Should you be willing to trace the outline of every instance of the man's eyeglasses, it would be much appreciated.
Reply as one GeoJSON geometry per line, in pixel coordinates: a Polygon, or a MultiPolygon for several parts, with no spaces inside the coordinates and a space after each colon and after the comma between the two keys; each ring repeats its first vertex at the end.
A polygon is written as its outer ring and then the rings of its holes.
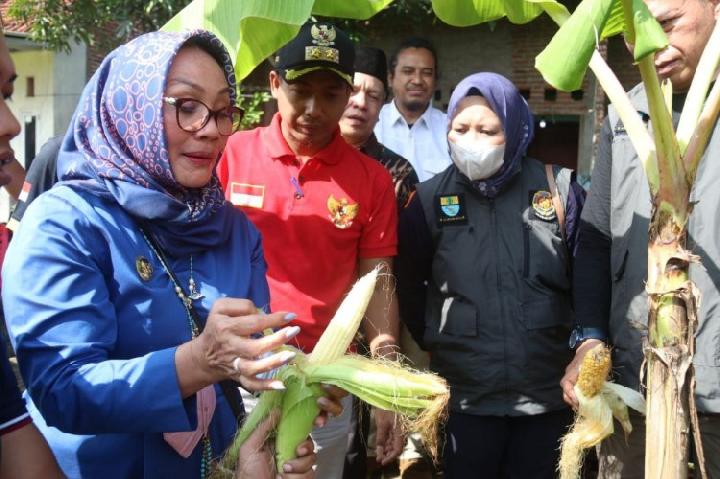
{"type": "Polygon", "coordinates": [[[239,129],[241,121],[244,115],[244,111],[238,107],[232,106],[213,111],[201,101],[190,98],[185,98],[163,97],[164,102],[175,107],[177,124],[182,130],[192,133],[199,131],[205,127],[213,116],[214,116],[219,135],[228,136],[235,132],[239,129]]]}

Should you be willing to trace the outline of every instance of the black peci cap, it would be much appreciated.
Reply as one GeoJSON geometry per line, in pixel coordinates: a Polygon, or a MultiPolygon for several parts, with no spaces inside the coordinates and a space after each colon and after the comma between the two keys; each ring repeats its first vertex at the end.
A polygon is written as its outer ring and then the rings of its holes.
{"type": "Polygon", "coordinates": [[[278,51],[275,61],[275,67],[278,71],[287,81],[291,81],[315,70],[322,69],[333,71],[351,86],[353,85],[355,50],[354,44],[344,32],[328,22],[306,22],[301,28],[297,36],[278,51]]]}
{"type": "Polygon", "coordinates": [[[356,55],[354,65],[355,72],[367,74],[377,78],[382,82],[386,91],[388,90],[387,62],[385,53],[382,49],[366,46],[358,46],[356,49],[356,55]]]}

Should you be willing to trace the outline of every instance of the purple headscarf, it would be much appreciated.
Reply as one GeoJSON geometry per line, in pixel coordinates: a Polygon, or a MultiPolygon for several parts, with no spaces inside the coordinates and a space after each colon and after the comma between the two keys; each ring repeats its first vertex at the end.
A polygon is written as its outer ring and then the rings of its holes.
{"type": "Polygon", "coordinates": [[[211,247],[228,239],[230,222],[225,219],[232,207],[227,205],[218,179],[214,174],[208,184],[201,188],[187,188],[176,182],[169,161],[167,139],[163,119],[163,98],[169,71],[176,54],[190,38],[205,46],[222,65],[227,82],[231,89],[231,102],[235,101],[235,74],[230,57],[221,42],[210,32],[198,30],[180,33],[154,32],[139,37],[108,54],[85,88],[66,135],[58,159],[58,178],[74,188],[84,190],[116,202],[134,218],[147,225],[164,248],[174,255],[185,255],[211,247]]]}
{"type": "Polygon", "coordinates": [[[533,116],[527,103],[514,85],[507,79],[501,75],[489,72],[481,72],[469,76],[464,79],[456,86],[450,99],[447,113],[448,121],[448,131],[456,113],[458,103],[469,94],[471,90],[476,89],[482,95],[499,118],[504,130],[506,144],[503,166],[496,174],[489,178],[481,180],[473,181],[473,185],[484,195],[491,198],[497,196],[510,178],[520,171],[522,159],[525,155],[529,144],[532,140],[534,132],[534,121],[533,116]]]}

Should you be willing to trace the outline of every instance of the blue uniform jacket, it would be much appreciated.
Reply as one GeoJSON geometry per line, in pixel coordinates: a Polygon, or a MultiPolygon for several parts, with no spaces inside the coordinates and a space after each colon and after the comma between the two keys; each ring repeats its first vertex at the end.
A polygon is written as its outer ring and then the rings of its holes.
{"type": "MultiPolygon", "coordinates": [[[[5,312],[26,386],[25,398],[32,417],[48,441],[66,475],[73,477],[110,479],[146,477],[199,478],[201,445],[186,460],[164,442],[162,433],[195,429],[195,398],[181,399],[174,362],[175,347],[191,339],[190,322],[165,270],[140,233],[135,223],[117,204],[61,184],[37,199],[28,209],[6,257],[3,274],[5,312]],[[149,279],[141,278],[136,263],[144,258],[153,266],[149,279]]],[[[243,214],[237,210],[229,242],[222,246],[193,256],[193,277],[205,299],[194,303],[203,319],[216,299],[225,296],[250,299],[261,308],[269,303],[260,235],[243,214]]],[[[233,415],[219,387],[215,386],[218,400],[210,435],[215,455],[220,455],[236,431],[233,415]]],[[[171,267],[186,291],[190,274],[190,257],[170,258],[171,267]]]]}

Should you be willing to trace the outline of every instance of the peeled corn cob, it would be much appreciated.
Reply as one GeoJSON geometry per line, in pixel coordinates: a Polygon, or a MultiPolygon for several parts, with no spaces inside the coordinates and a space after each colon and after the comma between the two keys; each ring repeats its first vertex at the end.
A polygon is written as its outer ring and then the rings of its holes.
{"type": "Polygon", "coordinates": [[[574,390],[579,403],[574,424],[561,441],[561,454],[558,468],[561,479],[579,479],[585,449],[595,446],[614,431],[613,416],[621,423],[626,435],[632,432],[626,404],[644,414],[644,399],[638,392],[607,381],[611,367],[610,350],[603,344],[598,344],[586,353],[579,370],[579,375],[574,390]]]}

